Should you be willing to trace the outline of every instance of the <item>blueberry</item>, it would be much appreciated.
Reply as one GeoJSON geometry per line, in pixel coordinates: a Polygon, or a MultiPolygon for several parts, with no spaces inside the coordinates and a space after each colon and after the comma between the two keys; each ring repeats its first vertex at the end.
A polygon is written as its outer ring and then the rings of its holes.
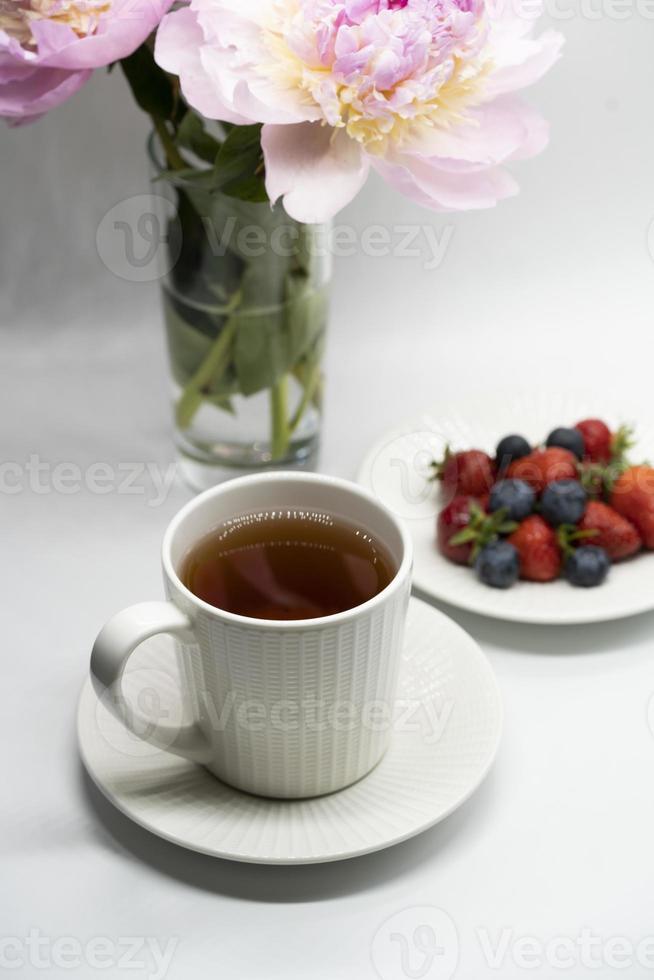
{"type": "Polygon", "coordinates": [[[508,520],[520,521],[531,514],[534,508],[536,497],[535,491],[525,481],[518,479],[505,479],[495,484],[491,491],[489,507],[491,513],[501,509],[506,509],[508,520]]]}
{"type": "Polygon", "coordinates": [[[485,546],[480,552],[475,563],[475,568],[480,580],[491,587],[505,589],[513,585],[518,577],[520,568],[517,548],[505,541],[496,541],[485,546]]]}
{"type": "Polygon", "coordinates": [[[608,574],[611,562],[604,548],[592,545],[584,545],[576,549],[565,562],[564,571],[566,577],[571,584],[581,587],[594,587],[602,584],[608,574]]]}
{"type": "Polygon", "coordinates": [[[583,515],[586,508],[587,498],[587,493],[578,481],[570,479],[565,479],[550,483],[543,492],[541,500],[541,507],[542,515],[549,524],[556,527],[562,524],[577,524],[583,515]]]}
{"type": "Polygon", "coordinates": [[[496,450],[496,458],[499,469],[504,469],[512,462],[529,454],[532,450],[532,448],[525,438],[519,435],[510,435],[503,438],[498,444],[496,450]]]}
{"type": "Polygon", "coordinates": [[[549,447],[556,447],[563,448],[573,453],[578,459],[582,459],[585,453],[585,446],[582,434],[579,430],[572,428],[559,427],[552,431],[547,438],[546,445],[549,447]]]}

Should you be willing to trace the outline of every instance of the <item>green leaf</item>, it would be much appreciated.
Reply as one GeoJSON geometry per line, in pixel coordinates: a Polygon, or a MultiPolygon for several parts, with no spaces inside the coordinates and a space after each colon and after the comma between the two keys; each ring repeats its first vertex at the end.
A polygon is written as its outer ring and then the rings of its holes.
{"type": "Polygon", "coordinates": [[[263,159],[261,145],[261,124],[246,126],[236,126],[229,132],[216,157],[214,168],[215,188],[229,195],[231,186],[238,187],[243,178],[253,178],[260,167],[263,159]]]}
{"type": "Polygon", "coordinates": [[[478,536],[478,531],[470,527],[467,527],[457,533],[450,538],[448,543],[453,546],[459,546],[476,540],[478,536]]]}
{"type": "Polygon", "coordinates": [[[215,396],[206,396],[204,400],[233,416],[236,416],[236,410],[234,406],[233,401],[230,397],[222,395],[215,396]]]}
{"type": "Polygon", "coordinates": [[[328,290],[314,287],[306,277],[297,275],[289,275],[286,284],[287,305],[286,310],[288,327],[290,336],[292,366],[311,349],[324,334],[326,327],[328,312],[328,290]]]}
{"type": "Polygon", "coordinates": [[[190,167],[179,169],[168,169],[160,171],[154,179],[156,181],[162,180],[184,182],[192,182],[195,188],[210,193],[213,188],[213,175],[211,170],[204,170],[190,167]]]}
{"type": "Polygon", "coordinates": [[[175,105],[175,96],[172,82],[168,75],[157,65],[150,49],[146,44],[142,44],[133,54],[121,60],[121,66],[137,103],[144,112],[164,120],[170,119],[174,113],[175,105]]]}
{"type": "Polygon", "coordinates": [[[317,340],[305,355],[292,369],[292,373],[305,392],[309,392],[309,398],[305,405],[311,403],[320,412],[323,405],[324,383],[321,368],[324,353],[325,341],[325,331],[323,330],[317,340]]]}
{"type": "MultiPolygon", "coordinates": [[[[224,327],[225,317],[214,317],[212,336],[193,325],[180,315],[170,297],[164,291],[164,312],[171,369],[174,381],[184,389],[209,354],[216,338],[224,327]]],[[[228,367],[220,376],[214,376],[206,387],[203,395],[216,404],[232,395],[238,393],[237,380],[232,368],[228,367]]],[[[229,411],[224,404],[218,406],[229,411]]]]}
{"type": "Polygon", "coordinates": [[[169,224],[167,231],[171,258],[174,262],[170,277],[183,308],[179,311],[184,318],[211,336],[215,336],[217,327],[211,316],[214,307],[226,304],[239,288],[246,264],[230,247],[230,226],[224,231],[223,224],[227,219],[212,206],[219,200],[194,182],[184,184],[184,189],[177,187],[177,216],[169,224]]]}
{"type": "Polygon", "coordinates": [[[259,260],[252,261],[244,274],[241,286],[243,301],[238,313],[238,330],[235,343],[234,361],[242,392],[247,395],[271,387],[285,374],[291,371],[302,357],[310,351],[325,330],[327,313],[327,298],[325,289],[316,290],[304,276],[288,275],[280,280],[280,264],[285,260],[269,251],[259,260]]]}
{"type": "Polygon", "coordinates": [[[618,430],[614,433],[611,442],[611,462],[620,464],[626,461],[626,455],[630,449],[634,448],[635,443],[633,426],[627,425],[621,425],[618,430]]]}
{"type": "Polygon", "coordinates": [[[240,391],[247,396],[273,386],[289,367],[289,361],[282,307],[263,313],[240,314],[238,318],[238,329],[235,342],[234,359],[240,391]]]}
{"type": "Polygon", "coordinates": [[[211,346],[212,341],[210,336],[192,326],[177,312],[168,294],[163,292],[164,314],[172,374],[177,384],[183,387],[196,371],[198,366],[207,354],[211,346]]]}
{"type": "Polygon", "coordinates": [[[230,181],[221,188],[222,193],[227,195],[247,202],[258,203],[266,203],[269,199],[265,185],[265,181],[262,175],[251,175],[230,181]]]}
{"type": "Polygon", "coordinates": [[[214,164],[221,145],[206,131],[203,120],[195,113],[189,110],[185,115],[178,129],[177,137],[180,145],[188,149],[199,158],[207,163],[214,164]]]}

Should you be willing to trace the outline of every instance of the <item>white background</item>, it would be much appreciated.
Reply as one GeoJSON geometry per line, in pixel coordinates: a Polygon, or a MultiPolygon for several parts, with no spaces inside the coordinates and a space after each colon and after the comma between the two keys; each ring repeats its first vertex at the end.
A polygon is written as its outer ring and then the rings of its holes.
{"type": "MultiPolygon", "coordinates": [[[[181,851],[132,826],[89,787],[77,758],[73,718],[92,640],[101,623],[124,604],[161,595],[158,548],[163,528],[190,491],[177,484],[161,506],[151,506],[154,490],[146,480],[144,494],[36,493],[0,494],[3,667],[0,934],[23,940],[33,928],[49,939],[139,936],[178,940],[169,980],[197,977],[373,980],[372,939],[387,917],[414,908],[380,934],[389,952],[383,980],[450,977],[441,960],[426,974],[414,948],[413,972],[403,969],[390,929],[407,936],[429,916],[419,906],[437,906],[451,918],[459,938],[459,980],[540,976],[647,977],[643,965],[523,969],[508,956],[498,971],[485,961],[477,930],[549,940],[560,935],[575,940],[586,926],[600,938],[625,937],[636,943],[654,933],[651,914],[654,873],[654,740],[647,725],[647,706],[654,687],[653,615],[598,627],[551,629],[503,625],[449,610],[481,643],[498,674],[506,705],[506,735],[495,770],[478,795],[445,824],[393,850],[345,864],[289,870],[232,865],[181,851]]],[[[500,400],[514,387],[594,390],[600,412],[603,396],[638,398],[651,415],[654,264],[647,240],[654,209],[654,21],[627,2],[610,18],[596,0],[592,18],[577,10],[559,25],[568,38],[563,60],[531,96],[552,122],[552,144],[544,156],[517,168],[523,194],[492,211],[454,216],[430,215],[374,181],[339,219],[357,226],[431,223],[440,236],[450,224],[455,229],[443,265],[429,272],[420,258],[355,256],[337,260],[328,368],[330,385],[322,467],[352,477],[368,445],[390,426],[444,403],[463,413],[473,391],[500,400]]],[[[0,386],[1,458],[23,465],[33,453],[48,463],[71,462],[84,469],[94,462],[172,461],[163,341],[156,286],[125,283],[108,272],[95,251],[95,228],[110,206],[147,188],[143,144],[147,128],[116,75],[99,74],[77,98],[34,127],[2,132],[3,373],[0,386]]],[[[86,967],[50,970],[52,976],[146,977],[148,972],[86,967]]],[[[13,976],[44,975],[28,963],[13,976]]]]}

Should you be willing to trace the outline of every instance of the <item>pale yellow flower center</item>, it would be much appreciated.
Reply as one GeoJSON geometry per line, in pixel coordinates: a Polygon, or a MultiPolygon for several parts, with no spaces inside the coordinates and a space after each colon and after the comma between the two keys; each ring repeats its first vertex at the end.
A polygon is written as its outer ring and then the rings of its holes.
{"type": "MultiPolygon", "coordinates": [[[[372,55],[359,71],[347,71],[347,59],[337,56],[335,44],[324,44],[322,51],[314,41],[322,27],[334,43],[338,29],[330,23],[319,0],[273,0],[271,15],[262,26],[262,38],[270,57],[258,65],[258,72],[271,80],[283,90],[301,92],[307,104],[320,107],[325,123],[337,129],[345,128],[349,136],[374,154],[386,154],[390,145],[398,147],[428,141],[432,129],[445,129],[470,121],[470,110],[484,101],[487,78],[493,67],[484,43],[487,24],[483,17],[468,26],[466,45],[455,37],[442,62],[431,51],[415,66],[408,50],[405,58],[407,69],[386,85],[379,85],[372,55]],[[313,4],[321,17],[314,24],[303,15],[313,4]],[[342,62],[346,71],[340,72],[342,62]]],[[[385,23],[389,26],[388,52],[392,50],[391,16],[408,21],[409,12],[385,12],[385,23]]],[[[360,46],[365,50],[367,40],[362,28],[360,46]]],[[[425,28],[434,27],[427,17],[425,28]]]]}
{"type": "Polygon", "coordinates": [[[85,37],[96,30],[100,17],[110,9],[112,0],[0,0],[0,28],[26,48],[35,47],[31,27],[33,22],[39,20],[47,20],[67,25],[80,37],[85,37]]]}

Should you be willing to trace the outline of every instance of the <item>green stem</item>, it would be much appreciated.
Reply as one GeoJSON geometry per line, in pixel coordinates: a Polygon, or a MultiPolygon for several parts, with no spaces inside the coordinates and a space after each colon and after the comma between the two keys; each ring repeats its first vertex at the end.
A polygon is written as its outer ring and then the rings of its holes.
{"type": "Polygon", "coordinates": [[[288,377],[284,374],[270,390],[271,412],[271,454],[273,460],[279,460],[285,456],[288,446],[290,435],[287,419],[288,377]]]}
{"type": "Polygon", "coordinates": [[[223,372],[229,360],[230,346],[238,325],[238,318],[233,315],[241,301],[241,294],[239,290],[232,298],[226,309],[229,316],[205,358],[184,389],[176,405],[176,417],[177,425],[182,429],[188,428],[201,404],[204,396],[204,390],[215,377],[223,372]]]}
{"type": "Polygon", "coordinates": [[[315,364],[313,369],[306,382],[300,402],[289,424],[289,435],[292,435],[296,430],[308,406],[313,399],[321,379],[321,369],[319,364],[315,364]]]}
{"type": "Polygon", "coordinates": [[[176,146],[172,136],[169,131],[164,120],[152,114],[151,118],[155,129],[164,149],[169,168],[175,170],[185,169],[187,165],[176,146]]]}

